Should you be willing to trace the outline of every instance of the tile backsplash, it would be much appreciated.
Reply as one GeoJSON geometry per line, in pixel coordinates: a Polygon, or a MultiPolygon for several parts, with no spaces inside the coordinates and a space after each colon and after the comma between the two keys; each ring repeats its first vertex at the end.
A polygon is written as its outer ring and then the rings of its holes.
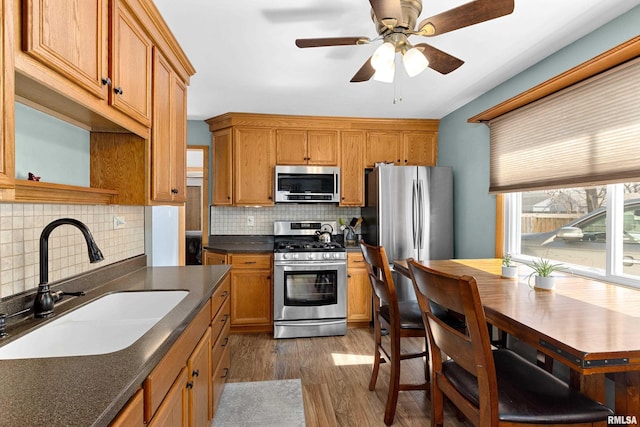
{"type": "Polygon", "coordinates": [[[337,221],[341,218],[348,223],[352,217],[360,216],[361,208],[345,208],[327,204],[283,204],[272,207],[221,207],[211,206],[210,211],[210,234],[215,235],[273,235],[273,222],[277,220],[306,220],[337,221]],[[253,226],[247,224],[253,220],[253,226]]]}
{"type": "Polygon", "coordinates": [[[144,253],[144,207],[136,206],[127,206],[32,204],[22,204],[0,203],[0,297],[4,298],[37,287],[39,280],[39,239],[43,228],[53,220],[66,217],[77,219],[87,225],[95,240],[105,257],[104,261],[94,264],[89,263],[86,244],[81,232],[75,226],[63,225],[53,230],[49,239],[49,282],[54,282],[144,253]],[[123,217],[126,223],[123,228],[114,229],[114,216],[123,217]]]}

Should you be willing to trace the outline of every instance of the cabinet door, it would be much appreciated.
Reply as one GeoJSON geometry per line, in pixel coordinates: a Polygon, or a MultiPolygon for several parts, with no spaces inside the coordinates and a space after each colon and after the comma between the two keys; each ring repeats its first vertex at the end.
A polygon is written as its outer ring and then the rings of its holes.
{"type": "Polygon", "coordinates": [[[227,260],[226,259],[226,255],[214,252],[212,252],[205,250],[204,253],[204,265],[221,265],[226,264],[227,260]]]}
{"type": "Polygon", "coordinates": [[[369,322],[372,318],[372,291],[366,268],[364,268],[364,259],[361,253],[348,253],[348,268],[347,291],[347,322],[369,322]]]}
{"type": "Polygon", "coordinates": [[[306,164],[308,159],[307,148],[307,132],[304,130],[290,130],[278,129],[276,132],[276,164],[281,165],[301,165],[306,164]]]}
{"type": "Polygon", "coordinates": [[[338,134],[336,131],[314,130],[310,130],[307,134],[307,163],[311,165],[315,165],[336,166],[338,163],[338,153],[339,149],[338,144],[338,134]]]}
{"type": "Polygon", "coordinates": [[[156,202],[182,203],[186,202],[186,87],[165,58],[158,50],[154,48],[154,83],[153,87],[154,103],[153,115],[154,125],[152,129],[151,156],[151,199],[156,202]]]}
{"type": "Polygon", "coordinates": [[[231,273],[231,323],[233,326],[254,325],[270,325],[272,316],[271,289],[270,271],[262,270],[239,270],[231,273]]]}
{"type": "Polygon", "coordinates": [[[259,128],[235,128],[233,138],[234,166],[234,204],[239,205],[273,205],[275,153],[275,143],[273,139],[271,130],[259,128]]]}
{"type": "Polygon", "coordinates": [[[367,139],[365,159],[366,167],[373,168],[376,163],[389,163],[400,164],[400,157],[401,135],[399,132],[391,131],[369,131],[367,134],[367,139]]]}
{"type": "Polygon", "coordinates": [[[82,88],[101,99],[107,99],[107,86],[103,84],[102,79],[107,77],[107,52],[108,0],[24,0],[22,17],[23,33],[23,51],[82,88]]]}
{"type": "Polygon", "coordinates": [[[210,398],[209,393],[211,373],[210,364],[211,343],[210,342],[210,329],[208,329],[196,347],[188,360],[189,383],[188,384],[189,410],[189,427],[196,427],[208,425],[210,409],[210,398]]]}
{"type": "Polygon", "coordinates": [[[435,166],[437,161],[437,134],[433,132],[411,131],[405,131],[403,134],[403,157],[405,165],[431,166],[435,166]]]}
{"type": "Polygon", "coordinates": [[[215,205],[231,205],[233,202],[232,198],[233,190],[233,172],[232,149],[232,134],[231,127],[213,132],[212,138],[213,152],[213,198],[212,203],[215,205]]]}
{"type": "Polygon", "coordinates": [[[145,426],[143,414],[143,406],[144,402],[143,395],[144,397],[143,389],[139,389],[111,423],[109,427],[143,427],[145,426]]]}
{"type": "Polygon", "coordinates": [[[110,73],[113,87],[109,94],[109,102],[116,108],[149,128],[151,122],[151,80],[152,58],[152,45],[151,41],[125,3],[120,0],[113,0],[111,32],[110,31],[111,56],[110,73]]]}
{"type": "Polygon", "coordinates": [[[173,384],[149,424],[150,427],[175,427],[179,426],[188,427],[187,390],[188,375],[186,366],[180,372],[178,377],[173,384]]]}
{"type": "Polygon", "coordinates": [[[6,25],[12,15],[11,7],[12,3],[5,0],[0,0],[0,9],[4,25],[0,28],[0,127],[0,188],[13,188],[15,176],[14,129],[14,110],[13,83],[14,79],[13,54],[12,50],[13,46],[10,42],[13,36],[12,31],[13,29],[11,25],[6,25]]]}
{"type": "Polygon", "coordinates": [[[364,166],[363,155],[365,143],[365,135],[363,131],[343,131],[341,134],[340,146],[341,190],[341,195],[340,206],[364,206],[364,166]]]}

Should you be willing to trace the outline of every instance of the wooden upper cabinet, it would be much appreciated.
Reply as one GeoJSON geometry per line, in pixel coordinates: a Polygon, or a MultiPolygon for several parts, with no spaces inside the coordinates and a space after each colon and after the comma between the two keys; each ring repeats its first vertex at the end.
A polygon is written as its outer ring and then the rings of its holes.
{"type": "Polygon", "coordinates": [[[213,132],[212,136],[213,154],[213,186],[212,203],[215,205],[231,205],[233,202],[233,169],[232,146],[232,128],[226,128],[213,132]]]}
{"type": "Polygon", "coordinates": [[[338,163],[338,132],[329,130],[311,130],[285,129],[278,129],[276,132],[276,164],[281,165],[317,165],[336,166],[338,163]]]}
{"type": "Polygon", "coordinates": [[[22,46],[23,51],[100,99],[107,99],[108,55],[107,37],[108,21],[108,0],[23,0],[22,5],[23,9],[22,20],[23,31],[22,46]]]}
{"type": "Polygon", "coordinates": [[[151,144],[152,200],[156,202],[170,202],[183,203],[186,199],[186,87],[174,71],[166,59],[158,49],[154,49],[153,86],[153,92],[154,100],[152,138],[151,144]]]}
{"type": "Polygon", "coordinates": [[[233,169],[234,204],[255,206],[264,205],[273,205],[275,153],[275,142],[272,136],[272,131],[267,128],[252,128],[236,127],[233,131],[233,169]]]}
{"type": "Polygon", "coordinates": [[[437,133],[428,131],[371,131],[367,133],[367,141],[365,161],[366,167],[371,168],[375,167],[375,163],[392,163],[399,166],[408,165],[435,166],[437,159],[437,133]]]}
{"type": "Polygon", "coordinates": [[[110,34],[111,52],[110,72],[112,88],[109,92],[109,101],[111,105],[149,128],[151,124],[151,90],[152,56],[152,42],[133,13],[122,0],[113,0],[110,34]]]}
{"type": "Polygon", "coordinates": [[[406,165],[435,166],[437,162],[437,134],[434,132],[410,131],[405,131],[403,134],[403,153],[402,157],[406,165]]]}
{"type": "MultiPolygon", "coordinates": [[[[11,11],[9,5],[12,3],[5,0],[0,0],[0,10],[3,24],[0,30],[0,115],[0,189],[8,188],[13,190],[15,179],[14,130],[14,111],[13,80],[14,76],[10,40],[11,40],[13,27],[10,19],[5,18],[11,16],[11,11]]],[[[5,199],[4,195],[0,191],[0,195],[5,199]]]]}
{"type": "Polygon", "coordinates": [[[401,133],[394,131],[369,131],[367,134],[367,139],[365,159],[367,167],[373,168],[376,163],[392,163],[397,164],[400,159],[400,153],[398,152],[401,140],[401,133]]]}
{"type": "Polygon", "coordinates": [[[340,143],[341,193],[340,206],[364,206],[364,161],[365,131],[343,131],[341,134],[340,143]]]}

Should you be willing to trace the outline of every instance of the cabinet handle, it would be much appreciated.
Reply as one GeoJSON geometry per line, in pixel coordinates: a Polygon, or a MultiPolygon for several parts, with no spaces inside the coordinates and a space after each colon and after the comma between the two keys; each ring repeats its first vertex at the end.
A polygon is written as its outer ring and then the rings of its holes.
{"type": "Polygon", "coordinates": [[[224,368],[224,374],[220,377],[222,378],[226,378],[229,372],[229,368],[224,368]]]}
{"type": "Polygon", "coordinates": [[[230,200],[232,198],[229,196],[227,196],[227,200],[230,200]]]}
{"type": "Polygon", "coordinates": [[[271,280],[271,277],[269,276],[266,277],[267,280],[271,280]]]}
{"type": "Polygon", "coordinates": [[[226,298],[228,295],[228,291],[225,290],[221,295],[220,297],[222,298],[226,298]]]}
{"type": "Polygon", "coordinates": [[[227,315],[226,313],[221,320],[222,323],[226,323],[229,317],[228,313],[227,315]]]}
{"type": "Polygon", "coordinates": [[[189,381],[188,383],[187,381],[186,388],[188,389],[192,389],[194,385],[193,381],[189,381]]]}
{"type": "Polygon", "coordinates": [[[273,199],[272,196],[268,196],[268,200],[272,200],[273,199]]]}
{"type": "Polygon", "coordinates": [[[227,336],[224,341],[221,345],[221,347],[225,347],[228,343],[229,339],[227,336]]]}
{"type": "Polygon", "coordinates": [[[192,375],[192,376],[197,377],[199,376],[199,369],[195,369],[197,370],[193,370],[192,375]]]}
{"type": "Polygon", "coordinates": [[[101,79],[102,85],[106,85],[110,86],[112,83],[111,79],[108,77],[101,79]]]}
{"type": "Polygon", "coordinates": [[[122,95],[123,93],[123,91],[121,87],[118,87],[114,88],[114,93],[118,95],[122,95]]]}
{"type": "Polygon", "coordinates": [[[179,192],[179,190],[175,188],[172,188],[171,191],[172,194],[178,194],[179,192]]]}
{"type": "Polygon", "coordinates": [[[347,274],[347,278],[351,278],[352,277],[351,274],[347,274]]]}

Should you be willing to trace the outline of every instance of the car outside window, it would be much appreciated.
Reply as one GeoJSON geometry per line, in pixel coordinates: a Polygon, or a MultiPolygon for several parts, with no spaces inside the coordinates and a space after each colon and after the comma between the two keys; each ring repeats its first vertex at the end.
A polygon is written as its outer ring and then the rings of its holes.
{"type": "Polygon", "coordinates": [[[531,191],[506,195],[505,250],[513,254],[516,259],[528,262],[536,258],[544,258],[565,264],[575,273],[640,286],[640,183],[626,183],[594,187],[531,191]],[[608,236],[608,230],[620,230],[612,236],[608,236]]]}

